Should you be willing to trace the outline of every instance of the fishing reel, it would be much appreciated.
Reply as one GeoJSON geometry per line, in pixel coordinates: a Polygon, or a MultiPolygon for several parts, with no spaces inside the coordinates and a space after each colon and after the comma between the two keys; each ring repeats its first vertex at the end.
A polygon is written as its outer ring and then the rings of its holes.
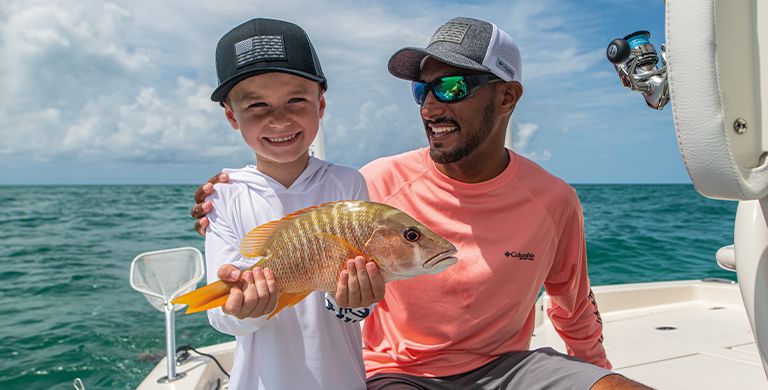
{"type": "Polygon", "coordinates": [[[646,31],[638,31],[624,37],[612,40],[606,50],[608,60],[613,63],[623,85],[628,88],[642,93],[649,107],[660,110],[669,102],[669,90],[667,80],[665,46],[661,45],[661,59],[658,55],[654,46],[650,41],[650,33],[646,31]],[[659,60],[661,60],[659,68],[659,60]]]}

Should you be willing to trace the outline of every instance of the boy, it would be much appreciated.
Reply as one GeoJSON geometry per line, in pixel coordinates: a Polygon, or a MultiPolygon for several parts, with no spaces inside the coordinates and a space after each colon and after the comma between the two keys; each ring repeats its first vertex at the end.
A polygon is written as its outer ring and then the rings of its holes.
{"type": "MultiPolygon", "coordinates": [[[[254,19],[236,27],[221,38],[216,48],[216,62],[219,84],[210,98],[224,106],[226,119],[256,154],[256,166],[227,170],[232,185],[217,185],[215,193],[209,197],[215,209],[210,213],[205,245],[208,283],[222,278],[223,265],[230,264],[243,268],[253,264],[239,255],[239,244],[251,229],[302,208],[335,200],[368,198],[365,182],[357,171],[337,166],[309,156],[308,150],[316,135],[325,109],[324,93],[327,84],[314,49],[306,33],[297,25],[279,20],[254,19]]],[[[237,271],[240,284],[232,288],[229,299],[223,307],[208,311],[210,324],[219,331],[236,336],[237,343],[230,385],[230,389],[358,389],[365,388],[365,372],[363,368],[359,324],[341,321],[325,309],[334,303],[317,291],[295,306],[284,310],[269,321],[266,316],[275,308],[278,292],[271,270],[257,267],[249,271],[237,271]]],[[[339,278],[339,291],[358,292],[361,286],[376,292],[373,301],[383,298],[383,281],[375,269],[367,268],[362,257],[350,262],[339,278]]],[[[352,302],[370,305],[372,300],[350,299],[337,293],[340,304],[352,302]]],[[[366,317],[368,310],[364,308],[354,312],[366,317]]]]}

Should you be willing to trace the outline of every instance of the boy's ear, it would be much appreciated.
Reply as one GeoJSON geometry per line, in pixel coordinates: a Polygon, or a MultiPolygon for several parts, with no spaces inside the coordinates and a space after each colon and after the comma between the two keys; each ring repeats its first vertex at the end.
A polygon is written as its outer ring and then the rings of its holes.
{"type": "Polygon", "coordinates": [[[238,125],[237,120],[235,117],[232,108],[227,100],[223,101],[223,105],[225,110],[225,116],[227,120],[233,129],[238,130],[239,130],[239,123],[238,125]]]}
{"type": "Polygon", "coordinates": [[[319,118],[323,119],[324,111],[326,106],[326,102],[324,96],[324,92],[320,92],[319,105],[319,118]]]}

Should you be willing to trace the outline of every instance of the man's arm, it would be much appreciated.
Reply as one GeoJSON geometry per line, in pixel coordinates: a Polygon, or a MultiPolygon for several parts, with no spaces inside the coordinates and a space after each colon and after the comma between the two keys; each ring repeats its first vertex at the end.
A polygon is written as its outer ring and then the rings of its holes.
{"type": "Polygon", "coordinates": [[[545,288],[552,299],[548,313],[556,330],[566,344],[568,353],[588,362],[610,369],[611,365],[607,358],[603,347],[602,322],[591,288],[587,272],[587,262],[582,213],[580,205],[574,193],[573,206],[566,211],[564,216],[555,257],[552,267],[545,281],[545,288]]]}

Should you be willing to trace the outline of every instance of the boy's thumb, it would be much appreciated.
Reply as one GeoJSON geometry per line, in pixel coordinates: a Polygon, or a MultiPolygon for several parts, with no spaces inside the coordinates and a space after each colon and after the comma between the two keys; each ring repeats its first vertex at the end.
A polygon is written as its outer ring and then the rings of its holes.
{"type": "Polygon", "coordinates": [[[229,282],[234,282],[238,281],[240,274],[240,270],[236,267],[230,264],[226,264],[221,266],[218,270],[218,276],[221,280],[229,282]]]}

